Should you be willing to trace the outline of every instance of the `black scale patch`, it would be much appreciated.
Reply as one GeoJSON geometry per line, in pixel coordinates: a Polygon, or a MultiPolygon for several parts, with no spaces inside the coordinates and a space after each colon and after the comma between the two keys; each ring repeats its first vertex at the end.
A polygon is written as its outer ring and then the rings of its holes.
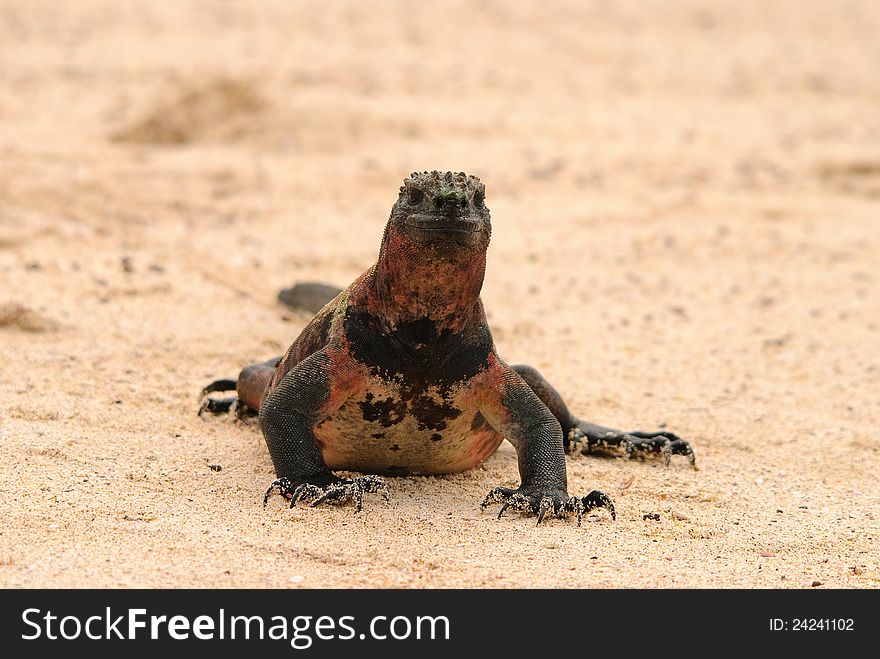
{"type": "Polygon", "coordinates": [[[459,417],[463,412],[453,405],[450,398],[453,386],[471,379],[488,366],[488,358],[493,349],[492,338],[487,326],[468,336],[459,335],[449,330],[437,331],[434,323],[427,319],[401,323],[394,336],[383,334],[378,318],[366,312],[348,309],[344,324],[354,358],[368,366],[372,375],[395,383],[400,389],[400,398],[377,399],[371,392],[359,405],[365,421],[378,423],[387,428],[400,423],[408,413],[414,417],[420,430],[434,430],[431,440],[439,441],[449,422],[459,417]],[[441,400],[425,394],[429,388],[436,388],[441,400]]]}
{"type": "Polygon", "coordinates": [[[377,400],[372,393],[367,393],[365,401],[359,403],[365,421],[372,423],[378,423],[384,427],[390,427],[399,423],[405,418],[407,411],[407,406],[405,402],[401,400],[396,400],[389,398],[381,400],[377,400]]]}

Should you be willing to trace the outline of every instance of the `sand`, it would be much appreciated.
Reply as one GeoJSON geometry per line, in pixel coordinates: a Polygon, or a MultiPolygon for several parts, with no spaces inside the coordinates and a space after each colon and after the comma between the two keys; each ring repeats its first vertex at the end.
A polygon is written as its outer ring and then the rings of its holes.
{"type": "Polygon", "coordinates": [[[880,237],[880,10],[875,2],[423,2],[83,2],[0,2],[0,587],[814,587],[876,588],[880,583],[877,543],[880,532],[880,237]],[[570,491],[605,490],[618,501],[619,519],[553,520],[536,529],[533,517],[481,515],[478,502],[494,485],[518,483],[515,453],[507,443],[479,469],[446,477],[390,479],[390,501],[372,495],[359,515],[352,507],[288,510],[277,500],[264,511],[259,499],[274,473],[258,426],[224,417],[197,419],[198,392],[205,383],[282,352],[310,318],[276,304],[277,289],[305,279],[345,284],[371,265],[400,182],[411,170],[463,169],[484,179],[494,230],[483,297],[501,356],[540,367],[583,418],[627,429],[668,427],[694,443],[701,467],[607,457],[567,457],[570,491]]]}

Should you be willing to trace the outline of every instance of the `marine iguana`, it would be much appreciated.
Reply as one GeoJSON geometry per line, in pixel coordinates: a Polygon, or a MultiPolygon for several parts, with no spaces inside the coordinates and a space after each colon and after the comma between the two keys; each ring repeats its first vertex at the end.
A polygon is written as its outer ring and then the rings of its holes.
{"type": "MultiPolygon", "coordinates": [[[[387,223],[376,264],[321,308],[283,357],[246,367],[236,380],[219,380],[206,386],[201,411],[226,412],[235,404],[258,413],[259,421],[278,477],[263,495],[264,506],[273,494],[312,504],[354,502],[360,512],[364,493],[384,491],[384,481],[375,475],[440,474],[469,470],[488,458],[506,437],[516,448],[521,482],[518,488],[495,487],[480,505],[501,504],[499,519],[507,508],[535,514],[539,525],[548,513],[560,517],[575,513],[579,526],[584,512],[604,506],[615,517],[614,503],[607,494],[596,490],[582,497],[568,496],[565,452],[583,442],[586,451],[594,447],[622,446],[628,455],[657,452],[668,462],[671,454],[685,455],[695,465],[695,455],[689,443],[670,432],[624,432],[583,421],[572,415],[558,392],[532,366],[509,366],[497,355],[480,298],[491,228],[483,183],[476,177],[460,173],[415,172],[403,182],[387,223]],[[238,398],[207,398],[208,393],[236,389],[238,398]],[[350,470],[368,474],[350,479],[337,476],[332,470],[350,470]]],[[[316,291],[305,287],[306,298],[316,291]]]]}

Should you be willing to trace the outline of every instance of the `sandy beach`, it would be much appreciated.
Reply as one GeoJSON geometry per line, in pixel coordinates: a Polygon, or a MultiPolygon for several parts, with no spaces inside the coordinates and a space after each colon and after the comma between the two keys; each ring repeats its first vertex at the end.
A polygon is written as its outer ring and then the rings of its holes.
{"type": "Polygon", "coordinates": [[[2,0],[0,15],[0,587],[546,587],[877,588],[880,581],[880,8],[875,2],[451,2],[17,2],[2,0]],[[390,500],[370,495],[359,515],[352,506],[289,510],[277,499],[264,511],[260,497],[275,474],[258,425],[226,416],[197,418],[200,390],[206,383],[283,352],[311,318],[277,303],[278,289],[309,279],[346,285],[374,262],[388,214],[404,176],[423,169],[466,171],[483,179],[494,226],[483,297],[499,353],[507,362],[538,366],[584,419],[630,430],[666,427],[693,442],[700,470],[681,460],[626,460],[617,455],[567,457],[570,492],[606,491],[618,502],[618,520],[592,514],[583,524],[480,512],[479,502],[493,486],[518,484],[516,454],[508,443],[474,471],[449,476],[389,478],[390,500]]]}

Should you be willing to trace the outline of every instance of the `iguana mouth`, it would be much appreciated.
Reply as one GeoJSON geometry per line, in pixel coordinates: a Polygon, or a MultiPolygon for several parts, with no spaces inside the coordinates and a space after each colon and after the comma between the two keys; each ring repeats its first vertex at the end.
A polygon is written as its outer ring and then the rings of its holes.
{"type": "Polygon", "coordinates": [[[470,234],[482,231],[482,226],[479,220],[459,217],[454,217],[430,215],[413,215],[406,219],[405,225],[423,231],[428,231],[449,232],[470,234]]]}

